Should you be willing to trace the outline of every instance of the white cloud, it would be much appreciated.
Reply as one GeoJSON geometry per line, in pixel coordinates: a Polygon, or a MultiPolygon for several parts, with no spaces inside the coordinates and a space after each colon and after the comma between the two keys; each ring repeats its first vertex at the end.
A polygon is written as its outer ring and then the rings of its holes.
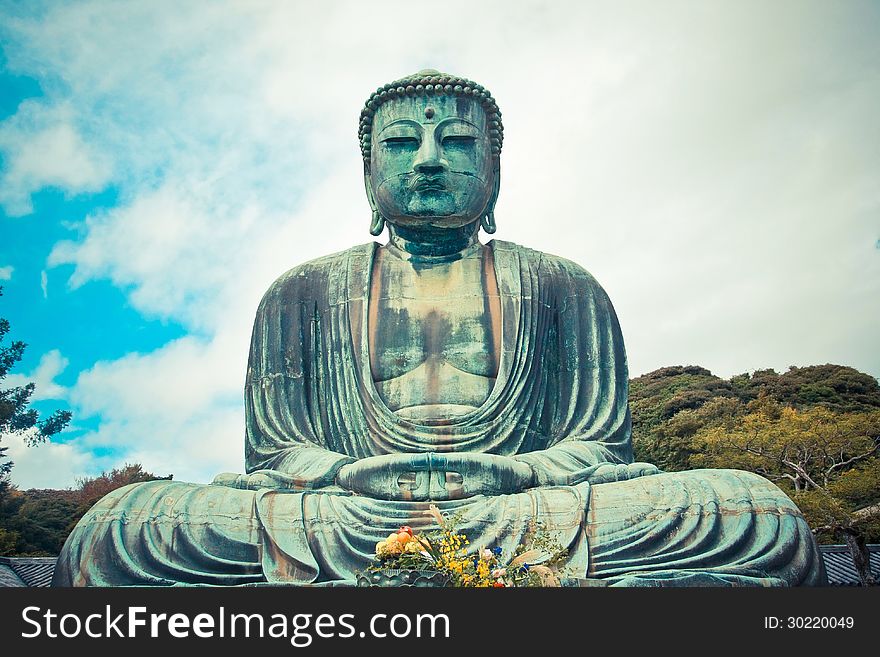
{"type": "Polygon", "coordinates": [[[249,330],[259,296],[276,276],[296,263],[370,239],[355,128],[360,105],[377,85],[428,66],[461,73],[489,85],[504,112],[505,141],[497,236],[570,258],[589,268],[608,289],[622,322],[633,375],[675,363],[701,363],[722,376],[766,366],[839,362],[880,375],[880,252],[876,250],[880,127],[874,117],[880,93],[876,72],[880,46],[865,26],[880,23],[876,9],[816,2],[709,5],[690,3],[447,3],[448,16],[468,16],[453,27],[414,29],[405,2],[339,2],[319,9],[303,3],[218,2],[209,4],[86,2],[48,6],[34,18],[10,16],[4,21],[9,65],[40,80],[46,96],[26,103],[0,127],[0,146],[9,158],[0,202],[20,213],[40,186],[58,186],[72,193],[118,186],[120,204],[87,218],[77,238],[57,244],[48,265],[73,264],[72,286],[106,278],[127,291],[132,305],[143,313],[182,322],[196,334],[158,350],[96,365],[82,374],[70,395],[81,412],[100,415],[101,427],[81,444],[123,446],[154,470],[206,479],[224,458],[241,463],[240,395],[249,330]],[[199,471],[175,464],[175,448],[206,456],[199,471]],[[369,20],[382,15],[389,38],[378,38],[369,20]]]}
{"type": "Polygon", "coordinates": [[[114,449],[124,451],[127,460],[140,463],[157,474],[174,474],[206,482],[219,469],[242,471],[244,425],[242,395],[248,337],[222,333],[209,342],[190,337],[179,339],[149,354],[132,354],[112,362],[101,362],[81,374],[69,397],[83,417],[98,415],[101,419],[100,428],[77,439],[79,446],[96,448],[112,445],[114,449]]]}
{"type": "Polygon", "coordinates": [[[203,342],[191,337],[176,340],[153,352],[146,354],[130,354],[123,358],[112,362],[101,362],[80,374],[71,398],[87,414],[99,413],[106,419],[139,419],[153,417],[159,413],[184,417],[203,407],[219,396],[230,395],[239,396],[242,386],[247,345],[238,345],[238,351],[232,351],[222,337],[212,342],[203,342]],[[228,370],[236,371],[242,382],[233,386],[229,384],[228,370]],[[129,384],[133,381],[140,382],[134,389],[129,384]]]}
{"type": "Polygon", "coordinates": [[[27,374],[15,373],[7,374],[3,383],[12,387],[27,385],[31,382],[35,384],[35,389],[31,397],[32,401],[63,399],[67,398],[69,390],[55,381],[56,377],[64,371],[69,364],[69,360],[62,355],[59,350],[52,350],[42,355],[38,364],[34,370],[27,374]]]}
{"type": "Polygon", "coordinates": [[[30,447],[25,442],[23,435],[2,434],[2,445],[9,448],[6,454],[14,464],[12,472],[12,480],[21,488],[69,488],[74,486],[78,477],[99,475],[101,466],[89,451],[79,449],[74,444],[50,442],[30,447]]]}
{"type": "Polygon", "coordinates": [[[84,138],[74,123],[78,118],[73,109],[64,103],[48,106],[35,101],[24,101],[14,116],[0,123],[0,151],[6,160],[0,179],[0,203],[11,216],[29,214],[32,210],[30,194],[46,187],[55,187],[69,193],[97,191],[107,182],[109,173],[106,161],[84,138]]]}
{"type": "Polygon", "coordinates": [[[10,266],[4,266],[0,268],[0,280],[11,280],[13,271],[14,271],[14,267],[10,266]]]}
{"type": "MultiPolygon", "coordinates": [[[[135,420],[104,420],[97,431],[75,441],[76,449],[89,454],[94,447],[110,445],[120,450],[125,456],[114,456],[112,467],[117,467],[124,462],[139,463],[148,471],[160,476],[174,475],[175,480],[208,484],[220,472],[243,472],[243,412],[239,405],[213,405],[200,409],[189,417],[163,416],[158,408],[156,418],[139,418],[135,420]]],[[[12,472],[13,481],[19,481],[18,463],[12,472]]]]}

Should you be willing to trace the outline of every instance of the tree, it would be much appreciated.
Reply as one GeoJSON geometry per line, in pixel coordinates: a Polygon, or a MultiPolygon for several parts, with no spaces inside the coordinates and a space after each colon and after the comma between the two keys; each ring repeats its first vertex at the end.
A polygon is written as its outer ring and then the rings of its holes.
{"type": "Polygon", "coordinates": [[[755,400],[763,395],[780,403],[800,409],[817,406],[840,412],[862,411],[880,408],[880,388],[876,379],[851,367],[829,364],[802,367],[791,366],[784,374],[778,374],[773,370],[759,370],[751,374],[744,374],[732,378],[731,382],[737,394],[745,401],[755,400]]]}
{"type": "MultiPolygon", "coordinates": [[[[29,383],[23,386],[16,386],[4,389],[0,386],[0,442],[5,434],[22,434],[28,444],[32,446],[45,441],[65,428],[70,421],[71,415],[69,411],[57,410],[47,419],[40,419],[39,413],[34,409],[28,407],[35,388],[35,384],[29,383]]],[[[21,539],[20,534],[7,526],[9,501],[9,496],[12,489],[10,482],[10,474],[13,464],[5,454],[7,448],[0,445],[0,553],[5,554],[13,549],[21,539]]],[[[5,378],[14,365],[20,361],[27,345],[20,341],[13,341],[7,346],[2,344],[10,330],[10,323],[4,318],[0,318],[0,383],[5,378]]]]}
{"type": "MultiPolygon", "coordinates": [[[[31,397],[35,389],[35,383],[29,383],[24,386],[13,387],[6,389],[0,388],[0,438],[5,434],[23,434],[27,443],[32,446],[45,441],[65,428],[70,421],[71,415],[69,411],[57,410],[47,419],[40,419],[39,414],[36,410],[29,408],[31,397]]],[[[12,341],[7,347],[2,344],[10,329],[10,323],[4,318],[0,318],[0,381],[4,380],[12,367],[22,359],[26,344],[20,341],[12,341]]],[[[7,460],[0,464],[0,493],[9,485],[8,480],[13,463],[7,460]]],[[[5,459],[6,447],[0,447],[0,459],[5,459]]],[[[2,287],[0,287],[0,296],[2,296],[2,287]]]]}
{"type": "Polygon", "coordinates": [[[8,556],[53,556],[58,554],[69,531],[68,527],[72,518],[76,515],[79,505],[71,496],[70,491],[47,489],[20,491],[13,488],[5,501],[4,518],[8,531],[16,535],[16,541],[2,553],[8,556]]]}
{"type": "Polygon", "coordinates": [[[689,461],[700,449],[691,441],[697,431],[708,426],[728,426],[730,422],[749,413],[749,404],[763,398],[802,410],[817,407],[843,413],[867,411],[880,408],[880,384],[871,376],[847,366],[827,364],[792,368],[781,374],[772,369],[758,370],[750,374],[741,374],[724,381],[704,368],[694,365],[665,367],[630,380],[630,404],[633,420],[633,444],[636,460],[650,462],[667,471],[677,471],[690,468],[689,461]]]}
{"type": "Polygon", "coordinates": [[[731,383],[713,375],[710,371],[697,365],[665,367],[630,380],[630,405],[633,422],[633,444],[636,460],[653,463],[665,471],[678,471],[687,469],[689,459],[692,453],[691,438],[702,427],[736,411],[739,398],[731,383]]]}
{"type": "Polygon", "coordinates": [[[77,478],[77,487],[74,491],[80,504],[85,506],[86,510],[101,498],[115,489],[131,484],[157,480],[171,480],[174,475],[158,476],[145,471],[141,464],[126,464],[122,467],[113,469],[109,472],[104,472],[95,478],[77,478]]]}
{"type": "Polygon", "coordinates": [[[820,541],[844,541],[849,548],[863,584],[871,581],[866,542],[880,540],[880,457],[877,446],[880,411],[880,386],[875,378],[849,367],[829,364],[792,368],[781,374],[769,368],[723,380],[698,365],[665,367],[630,381],[630,405],[633,417],[633,445],[636,460],[654,463],[664,470],[675,471],[701,467],[736,468],[757,472],[776,482],[797,502],[820,541]]]}
{"type": "Polygon", "coordinates": [[[140,464],[126,464],[122,467],[105,472],[96,477],[78,479],[76,488],[63,490],[51,489],[11,490],[0,510],[0,520],[6,524],[6,530],[0,529],[0,555],[15,556],[53,556],[59,553],[67,537],[80,519],[100,498],[116,489],[129,484],[161,479],[171,479],[172,475],[161,477],[145,471],[140,464]]]}
{"type": "Polygon", "coordinates": [[[846,541],[863,585],[873,584],[866,544],[868,537],[877,536],[880,526],[880,410],[840,412],[820,406],[799,410],[764,396],[747,405],[748,413],[727,422],[704,427],[695,432],[691,440],[694,452],[690,458],[691,467],[719,467],[749,470],[765,476],[785,489],[803,512],[814,532],[846,541]]]}

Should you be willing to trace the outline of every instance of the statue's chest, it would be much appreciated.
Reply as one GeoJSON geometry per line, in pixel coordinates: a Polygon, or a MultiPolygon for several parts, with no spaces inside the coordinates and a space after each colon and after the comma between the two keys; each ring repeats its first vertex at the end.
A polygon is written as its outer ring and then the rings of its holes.
{"type": "Polygon", "coordinates": [[[485,400],[497,374],[500,324],[500,311],[493,270],[489,269],[481,258],[468,259],[420,270],[391,257],[378,257],[374,267],[369,310],[370,371],[391,408],[425,404],[453,404],[477,406],[485,400]]]}

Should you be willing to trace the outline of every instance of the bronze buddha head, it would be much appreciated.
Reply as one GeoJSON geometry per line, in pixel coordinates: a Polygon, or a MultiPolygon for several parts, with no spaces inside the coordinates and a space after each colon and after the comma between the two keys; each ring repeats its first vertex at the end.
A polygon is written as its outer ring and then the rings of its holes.
{"type": "Polygon", "coordinates": [[[470,81],[429,69],[379,88],[367,102],[361,116],[360,139],[364,159],[366,192],[373,212],[371,234],[381,233],[385,220],[395,226],[412,229],[421,227],[458,229],[480,220],[487,233],[495,230],[493,211],[500,183],[500,153],[503,135],[499,111],[494,100],[486,90],[470,81]]]}

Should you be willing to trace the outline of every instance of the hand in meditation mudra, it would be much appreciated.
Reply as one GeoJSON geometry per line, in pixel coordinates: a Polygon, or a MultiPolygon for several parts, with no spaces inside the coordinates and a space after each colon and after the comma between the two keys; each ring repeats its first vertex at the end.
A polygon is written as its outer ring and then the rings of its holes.
{"type": "Polygon", "coordinates": [[[389,229],[388,244],[369,243],[295,267],[272,284],[256,312],[246,383],[246,475],[220,474],[211,486],[162,481],[131,485],[107,495],[85,515],[68,540],[56,567],[55,585],[293,584],[346,585],[371,561],[376,543],[403,524],[422,531],[435,526],[428,505],[460,516],[472,550],[499,545],[509,555],[536,521],[569,548],[569,572],[579,578],[599,578],[618,586],[699,585],[802,585],[823,583],[825,577],[812,533],[795,505],[772,483],[748,471],[706,470],[663,474],[650,464],[632,463],[626,356],[617,317],[604,291],[586,271],[570,261],[498,240],[480,243],[478,231],[495,232],[494,209],[499,190],[503,129],[497,103],[483,87],[465,79],[428,70],[383,86],[371,96],[362,112],[359,131],[373,236],[389,229]]]}

